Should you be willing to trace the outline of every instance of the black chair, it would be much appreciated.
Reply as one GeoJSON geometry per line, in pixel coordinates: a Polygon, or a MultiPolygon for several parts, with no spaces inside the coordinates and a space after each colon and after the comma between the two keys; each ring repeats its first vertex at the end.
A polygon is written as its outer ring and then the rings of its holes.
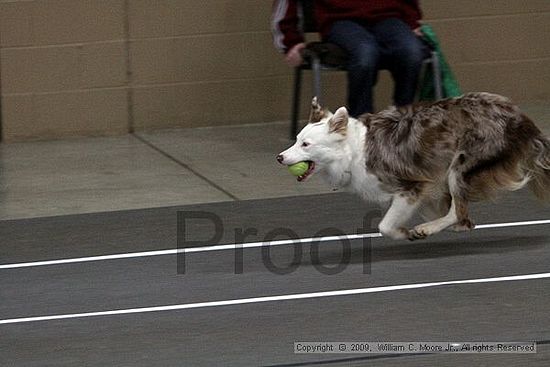
{"type": "MultiPolygon", "coordinates": [[[[298,131],[298,118],[300,111],[300,100],[303,70],[312,70],[313,95],[317,97],[318,101],[321,103],[322,96],[321,91],[321,73],[324,71],[345,71],[347,58],[346,52],[338,46],[332,43],[324,42],[309,42],[303,52],[304,63],[295,68],[293,99],[291,111],[291,117],[290,138],[294,139],[298,131]]],[[[421,81],[428,67],[431,67],[433,74],[434,90],[435,98],[439,99],[443,98],[442,84],[440,70],[439,59],[436,51],[431,49],[430,54],[424,61],[420,76],[421,81]]],[[[312,0],[301,0],[302,9],[303,29],[304,33],[311,33],[316,31],[316,26],[314,21],[312,0]]]]}

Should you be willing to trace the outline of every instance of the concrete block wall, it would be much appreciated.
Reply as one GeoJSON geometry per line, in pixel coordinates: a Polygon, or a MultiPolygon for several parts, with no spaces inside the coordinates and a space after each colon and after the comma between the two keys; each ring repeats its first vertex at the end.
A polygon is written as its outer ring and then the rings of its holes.
{"type": "Polygon", "coordinates": [[[432,24],[444,46],[445,53],[465,91],[492,91],[511,97],[518,102],[550,100],[550,0],[493,0],[487,1],[465,0],[458,1],[436,0],[422,0],[426,22],[432,24]]]}
{"type": "Polygon", "coordinates": [[[267,86],[284,83],[280,77],[286,78],[280,64],[274,63],[269,31],[269,12],[256,1],[247,0],[221,1],[206,0],[201,2],[164,0],[155,1],[137,0],[129,2],[130,36],[130,51],[134,113],[133,117],[136,129],[224,124],[274,120],[279,117],[271,104],[276,95],[274,89],[267,86]]]}
{"type": "Polygon", "coordinates": [[[2,133],[4,141],[56,138],[67,136],[121,134],[128,130],[126,46],[125,35],[125,9],[123,0],[47,0],[43,1],[0,1],[0,71],[2,99],[2,133]]]}
{"type": "MultiPolygon", "coordinates": [[[[34,0],[0,0],[0,74],[2,133],[4,142],[79,136],[121,134],[129,131],[173,127],[208,126],[288,120],[293,72],[282,63],[281,56],[273,49],[270,30],[271,1],[234,0],[34,0]]],[[[546,0],[503,0],[479,1],[422,0],[426,20],[438,31],[448,58],[465,90],[486,90],[506,94],[519,101],[550,100],[550,2],[546,0]]],[[[345,103],[345,76],[341,73],[330,73],[323,79],[326,92],[325,104],[333,108],[345,103]]],[[[377,105],[380,109],[391,102],[391,79],[383,72],[377,88],[377,105]]],[[[305,116],[311,93],[307,76],[304,85],[302,104],[305,116]]]]}

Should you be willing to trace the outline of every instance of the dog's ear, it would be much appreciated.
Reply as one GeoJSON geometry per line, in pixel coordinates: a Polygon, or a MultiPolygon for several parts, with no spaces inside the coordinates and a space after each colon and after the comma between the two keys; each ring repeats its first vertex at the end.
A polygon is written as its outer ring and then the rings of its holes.
{"type": "Polygon", "coordinates": [[[313,97],[311,107],[309,119],[309,123],[315,123],[321,121],[327,115],[327,111],[321,107],[322,106],[318,103],[318,99],[315,95],[315,97],[313,97]]]}
{"type": "Polygon", "coordinates": [[[349,117],[347,109],[344,107],[340,107],[329,120],[329,133],[338,133],[342,135],[346,134],[348,123],[349,117]]]}

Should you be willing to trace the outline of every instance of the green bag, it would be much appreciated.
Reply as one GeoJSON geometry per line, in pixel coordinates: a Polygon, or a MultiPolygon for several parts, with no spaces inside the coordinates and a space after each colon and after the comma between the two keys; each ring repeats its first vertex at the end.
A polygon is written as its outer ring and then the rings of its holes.
{"type": "MultiPolygon", "coordinates": [[[[431,26],[425,24],[421,26],[421,30],[424,36],[423,38],[437,54],[439,61],[441,74],[443,98],[456,97],[462,94],[459,85],[443,55],[439,42],[435,33],[431,26]]],[[[419,99],[422,101],[435,100],[435,94],[433,82],[433,69],[428,69],[420,83],[420,88],[419,99]]]]}

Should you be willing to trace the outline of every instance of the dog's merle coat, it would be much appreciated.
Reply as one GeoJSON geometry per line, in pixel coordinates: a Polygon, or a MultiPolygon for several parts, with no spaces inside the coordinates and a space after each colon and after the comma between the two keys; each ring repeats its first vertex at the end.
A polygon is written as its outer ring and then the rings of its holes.
{"type": "Polygon", "coordinates": [[[320,107],[314,98],[310,115],[310,124],[299,134],[297,144],[310,139],[314,144],[327,145],[322,149],[292,147],[281,155],[284,159],[283,163],[292,164],[291,160],[309,160],[316,163],[316,170],[323,172],[326,178],[361,194],[368,199],[372,199],[372,190],[360,186],[373,184],[372,177],[380,195],[391,200],[391,206],[380,225],[381,232],[394,238],[422,238],[451,226],[455,230],[469,230],[474,227],[468,216],[468,202],[493,198],[500,190],[514,191],[527,184],[539,198],[548,199],[550,195],[550,142],[526,115],[506,97],[487,93],[470,93],[460,97],[448,99],[429,104],[419,104],[404,108],[391,108],[376,114],[366,114],[356,119],[350,118],[344,108],[338,110],[334,115],[320,107]],[[417,209],[429,221],[410,230],[403,228],[406,222],[417,209]],[[363,168],[357,168],[357,158],[348,158],[355,153],[359,157],[363,168]],[[350,152],[342,155],[334,148],[339,143],[341,151],[350,152]],[[327,124],[326,132],[319,133],[322,124],[327,124]],[[332,162],[327,155],[335,157],[332,162]],[[327,139],[331,135],[339,138],[327,139]],[[362,177],[358,184],[357,175],[362,177]],[[359,139],[355,134],[363,134],[359,139]]]}

